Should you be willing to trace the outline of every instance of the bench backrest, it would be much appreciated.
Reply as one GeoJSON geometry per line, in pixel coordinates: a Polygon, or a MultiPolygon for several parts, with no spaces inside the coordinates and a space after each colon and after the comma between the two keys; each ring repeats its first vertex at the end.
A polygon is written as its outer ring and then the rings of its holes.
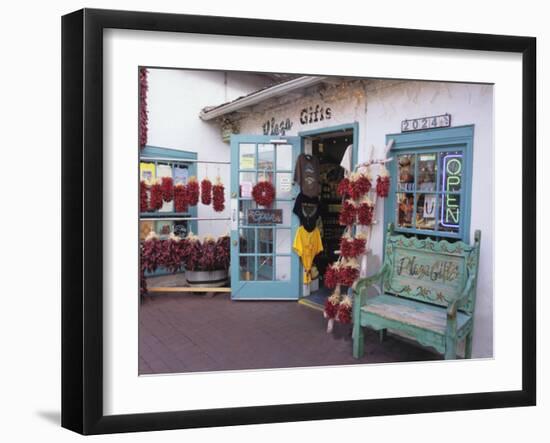
{"type": "MultiPolygon", "coordinates": [[[[470,275],[477,279],[478,262],[481,231],[475,231],[475,244],[469,245],[461,241],[451,243],[445,240],[435,241],[428,238],[424,239],[394,235],[391,224],[386,237],[385,254],[385,262],[389,267],[389,272],[384,280],[384,289],[386,293],[443,306],[447,306],[453,299],[461,294],[470,275]]],[[[475,307],[475,290],[476,286],[475,282],[469,297],[458,309],[472,314],[475,307]]]]}

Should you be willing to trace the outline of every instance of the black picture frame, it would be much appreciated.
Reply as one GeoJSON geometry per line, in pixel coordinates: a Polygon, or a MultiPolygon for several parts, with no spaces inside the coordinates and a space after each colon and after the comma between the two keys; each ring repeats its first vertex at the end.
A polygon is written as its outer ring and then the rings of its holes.
{"type": "Polygon", "coordinates": [[[95,434],[340,418],[525,406],[536,405],[536,38],[526,37],[431,31],[205,16],[85,9],[63,16],[62,22],[62,426],[83,434],[95,434]],[[102,142],[103,30],[108,28],[310,40],[506,52],[522,54],[522,183],[523,187],[522,214],[522,390],[513,391],[330,402],[167,412],[107,416],[103,414],[102,271],[103,260],[102,237],[103,153],[102,142]]]}

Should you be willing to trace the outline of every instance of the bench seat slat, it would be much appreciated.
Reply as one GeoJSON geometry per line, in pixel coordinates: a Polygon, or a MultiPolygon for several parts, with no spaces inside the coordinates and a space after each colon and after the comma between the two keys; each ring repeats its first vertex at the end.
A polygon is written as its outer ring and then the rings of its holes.
{"type": "MultiPolygon", "coordinates": [[[[447,318],[446,308],[403,298],[392,295],[383,294],[368,300],[367,304],[360,309],[365,312],[376,315],[380,317],[434,332],[441,335],[445,335],[447,318]]],[[[459,311],[457,314],[457,331],[459,331],[468,324],[471,319],[470,315],[459,311]]]]}

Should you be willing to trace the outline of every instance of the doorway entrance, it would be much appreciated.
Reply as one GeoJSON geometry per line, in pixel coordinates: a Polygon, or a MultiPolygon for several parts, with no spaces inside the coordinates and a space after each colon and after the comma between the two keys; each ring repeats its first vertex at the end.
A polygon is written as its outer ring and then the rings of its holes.
{"type": "Polygon", "coordinates": [[[319,206],[320,212],[317,224],[320,231],[324,250],[315,257],[312,272],[312,281],[310,285],[304,285],[302,293],[302,301],[315,307],[323,306],[326,299],[333,292],[324,286],[324,275],[329,265],[338,259],[339,241],[346,227],[340,225],[338,220],[342,204],[342,199],[337,192],[338,183],[344,178],[345,171],[352,171],[357,161],[357,124],[328,128],[315,132],[300,133],[303,139],[302,148],[305,153],[310,153],[319,160],[321,189],[319,206]]]}

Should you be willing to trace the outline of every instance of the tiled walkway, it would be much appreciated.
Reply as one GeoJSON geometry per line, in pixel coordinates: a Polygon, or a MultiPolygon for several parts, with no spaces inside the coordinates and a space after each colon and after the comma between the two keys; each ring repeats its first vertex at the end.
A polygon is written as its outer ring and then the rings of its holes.
{"type": "Polygon", "coordinates": [[[365,344],[365,358],[356,361],[352,356],[351,326],[336,324],[332,335],[325,332],[326,323],[320,312],[291,301],[231,301],[228,293],[209,296],[188,293],[173,295],[157,295],[144,298],[140,310],[140,337],[139,366],[140,374],[294,367],[429,360],[439,359],[437,355],[427,350],[390,336],[380,345],[377,333],[366,330],[365,344]]]}

